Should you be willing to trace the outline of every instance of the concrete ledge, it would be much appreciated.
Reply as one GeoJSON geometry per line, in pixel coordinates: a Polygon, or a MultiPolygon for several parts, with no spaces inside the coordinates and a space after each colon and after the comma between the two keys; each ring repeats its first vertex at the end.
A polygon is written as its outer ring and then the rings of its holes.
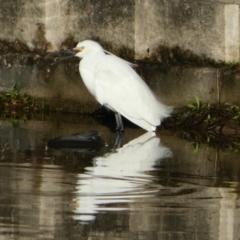
{"type": "MultiPolygon", "coordinates": [[[[91,111],[97,108],[99,105],[93,97],[89,93],[82,81],[79,74],[78,67],[79,61],[64,62],[55,66],[51,65],[52,60],[42,58],[38,55],[17,55],[19,56],[2,57],[0,68],[0,91],[10,92],[16,87],[22,95],[27,94],[37,99],[42,99],[53,109],[61,109],[68,112],[83,111],[91,111]]],[[[239,71],[235,70],[230,70],[224,72],[216,68],[174,67],[164,67],[158,64],[150,65],[139,63],[139,67],[136,68],[137,72],[140,74],[150,87],[164,103],[176,107],[174,108],[185,106],[190,103],[195,101],[193,96],[198,95],[202,102],[217,104],[222,103],[239,104],[240,100],[239,92],[240,86],[240,78],[239,71]]]]}

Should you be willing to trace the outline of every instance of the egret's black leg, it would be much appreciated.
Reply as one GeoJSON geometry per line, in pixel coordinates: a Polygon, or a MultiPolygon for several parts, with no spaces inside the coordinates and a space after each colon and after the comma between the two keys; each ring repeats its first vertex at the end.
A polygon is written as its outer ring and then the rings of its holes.
{"type": "Polygon", "coordinates": [[[116,126],[116,131],[121,132],[125,131],[124,130],[124,128],[121,115],[119,113],[115,112],[116,126]]]}
{"type": "Polygon", "coordinates": [[[123,132],[119,132],[119,130],[116,134],[115,143],[114,142],[114,147],[113,151],[115,152],[117,149],[121,147],[123,136],[123,132]]]}

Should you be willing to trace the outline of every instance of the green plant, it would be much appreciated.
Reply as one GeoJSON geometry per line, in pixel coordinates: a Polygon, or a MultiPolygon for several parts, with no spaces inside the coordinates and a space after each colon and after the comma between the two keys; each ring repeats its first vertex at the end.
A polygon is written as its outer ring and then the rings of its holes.
{"type": "Polygon", "coordinates": [[[30,98],[28,95],[24,95],[22,98],[24,102],[27,102],[30,98]]]}
{"type": "Polygon", "coordinates": [[[40,111],[44,112],[46,109],[44,99],[39,106],[40,111]]]}
{"type": "Polygon", "coordinates": [[[208,114],[206,120],[205,118],[204,122],[209,123],[211,123],[213,120],[210,114],[208,114]]]}
{"type": "Polygon", "coordinates": [[[196,104],[193,104],[191,103],[187,105],[189,109],[190,108],[192,110],[199,110],[201,106],[201,102],[199,97],[197,96],[195,96],[195,98],[196,104]]]}
{"type": "Polygon", "coordinates": [[[192,142],[188,143],[190,144],[194,147],[194,151],[192,152],[197,153],[198,153],[199,149],[199,143],[197,142],[192,142]]]}
{"type": "Polygon", "coordinates": [[[24,122],[28,120],[27,116],[25,114],[22,118],[22,119],[24,122]]]}
{"type": "Polygon", "coordinates": [[[6,99],[6,95],[2,93],[0,93],[0,98],[1,100],[5,100],[6,99]]]}
{"type": "Polygon", "coordinates": [[[199,96],[196,95],[195,98],[196,103],[195,104],[193,103],[188,104],[187,107],[194,111],[200,110],[201,109],[205,109],[203,108],[208,109],[212,108],[211,107],[211,104],[210,103],[206,104],[202,104],[200,100],[199,96]]]}
{"type": "Polygon", "coordinates": [[[13,91],[6,93],[6,96],[13,98],[14,98],[18,97],[19,93],[17,89],[14,89],[13,91]]]}
{"type": "Polygon", "coordinates": [[[229,61],[228,63],[227,61],[227,66],[231,67],[235,67],[239,64],[237,62],[233,61],[229,61]]]}
{"type": "Polygon", "coordinates": [[[11,121],[14,127],[18,126],[19,122],[18,119],[12,118],[11,121]]]}
{"type": "Polygon", "coordinates": [[[35,107],[35,101],[36,100],[32,99],[31,107],[35,107]]]}
{"type": "Polygon", "coordinates": [[[232,141],[232,146],[230,148],[233,152],[238,153],[240,149],[240,142],[236,141],[234,141],[233,143],[232,141]]]}
{"type": "Polygon", "coordinates": [[[231,112],[232,114],[233,112],[233,116],[232,119],[235,120],[240,120],[240,107],[237,105],[232,105],[228,107],[227,110],[231,112]]]}

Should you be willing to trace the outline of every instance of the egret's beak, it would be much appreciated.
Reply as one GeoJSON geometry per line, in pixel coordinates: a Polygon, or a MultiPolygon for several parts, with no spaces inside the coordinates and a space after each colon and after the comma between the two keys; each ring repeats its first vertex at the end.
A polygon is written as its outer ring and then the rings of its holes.
{"type": "Polygon", "coordinates": [[[84,47],[76,47],[72,49],[76,51],[79,52],[83,51],[84,47]]]}
{"type": "Polygon", "coordinates": [[[62,56],[62,54],[65,55],[70,55],[65,57],[64,57],[55,61],[55,62],[50,65],[53,65],[58,64],[60,62],[73,58],[77,57],[78,56],[74,56],[79,52],[79,49],[75,48],[71,49],[70,49],[59,51],[53,52],[48,54],[48,56],[52,56],[61,54],[62,56]]]}
{"type": "Polygon", "coordinates": [[[47,57],[48,56],[52,56],[61,54],[65,55],[70,54],[74,54],[78,53],[74,50],[75,48],[71,49],[70,49],[58,51],[48,53],[47,57]]]}

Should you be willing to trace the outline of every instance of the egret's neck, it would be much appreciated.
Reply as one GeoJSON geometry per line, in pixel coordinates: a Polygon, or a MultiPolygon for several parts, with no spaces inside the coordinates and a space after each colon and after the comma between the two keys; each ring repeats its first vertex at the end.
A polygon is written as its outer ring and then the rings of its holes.
{"type": "Polygon", "coordinates": [[[84,56],[79,65],[79,70],[83,81],[86,86],[91,94],[92,94],[94,97],[96,93],[95,92],[96,89],[95,84],[95,75],[96,65],[100,62],[101,62],[104,57],[106,54],[102,51],[97,51],[99,52],[95,52],[95,54],[90,54],[86,56],[84,56]]]}

